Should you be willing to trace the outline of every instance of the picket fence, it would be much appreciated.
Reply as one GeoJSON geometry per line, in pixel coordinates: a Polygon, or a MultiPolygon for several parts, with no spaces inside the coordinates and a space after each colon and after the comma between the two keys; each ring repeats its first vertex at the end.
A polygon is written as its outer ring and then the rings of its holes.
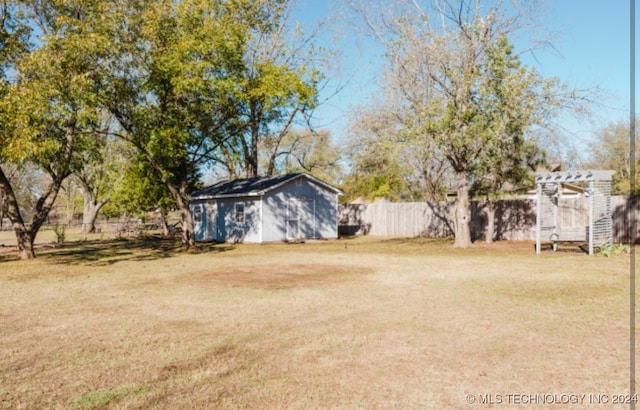
{"type": "MultiPolygon", "coordinates": [[[[431,203],[427,202],[395,203],[382,202],[367,204],[351,204],[341,205],[339,212],[339,235],[360,235],[399,236],[410,237],[423,236],[441,238],[453,237],[453,202],[445,202],[431,203]]],[[[535,240],[536,228],[536,200],[517,199],[515,200],[502,200],[497,202],[495,218],[494,239],[517,240],[535,240]]],[[[636,221],[640,220],[640,206],[638,197],[626,196],[612,196],[611,200],[614,243],[629,243],[640,240],[640,231],[631,225],[634,215],[636,221]]],[[[558,212],[559,225],[566,227],[588,226],[588,202],[583,198],[570,198],[560,201],[558,212]]],[[[472,239],[485,239],[487,227],[486,203],[474,201],[471,205],[471,229],[472,239]]]]}

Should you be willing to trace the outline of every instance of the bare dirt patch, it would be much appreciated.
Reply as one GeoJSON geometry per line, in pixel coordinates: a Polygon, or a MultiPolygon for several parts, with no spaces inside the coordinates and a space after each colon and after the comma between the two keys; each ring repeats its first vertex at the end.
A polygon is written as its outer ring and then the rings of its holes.
{"type": "Polygon", "coordinates": [[[178,280],[182,283],[190,283],[199,285],[220,286],[241,287],[280,290],[305,287],[328,286],[360,278],[369,271],[369,269],[340,266],[333,264],[320,264],[282,263],[251,266],[228,267],[224,269],[205,272],[198,272],[185,276],[181,276],[178,280]]]}

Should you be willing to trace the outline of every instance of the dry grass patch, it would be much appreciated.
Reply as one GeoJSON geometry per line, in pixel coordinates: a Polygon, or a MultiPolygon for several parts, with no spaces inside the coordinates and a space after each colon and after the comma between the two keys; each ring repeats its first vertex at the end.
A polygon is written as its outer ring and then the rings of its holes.
{"type": "Polygon", "coordinates": [[[466,394],[623,393],[628,386],[628,258],[592,258],[576,253],[534,255],[532,243],[499,243],[494,248],[480,244],[469,250],[453,250],[448,241],[358,238],[314,244],[210,245],[196,252],[180,252],[175,243],[151,240],[68,244],[61,248],[44,250],[38,260],[26,263],[11,260],[0,263],[0,408],[468,408],[466,394]]]}
{"type": "Polygon", "coordinates": [[[354,279],[361,274],[367,273],[367,269],[358,269],[351,267],[343,267],[325,263],[314,264],[306,263],[293,264],[289,263],[275,263],[270,265],[226,267],[222,269],[208,269],[204,272],[194,272],[189,275],[184,275],[179,278],[179,282],[183,284],[192,284],[198,286],[219,286],[242,287],[265,289],[290,289],[302,287],[328,286],[342,282],[349,279],[354,279]]]}

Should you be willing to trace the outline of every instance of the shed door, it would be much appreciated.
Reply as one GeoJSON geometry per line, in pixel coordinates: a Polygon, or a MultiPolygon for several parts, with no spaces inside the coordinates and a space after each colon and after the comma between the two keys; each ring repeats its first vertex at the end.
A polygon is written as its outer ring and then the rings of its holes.
{"type": "Polygon", "coordinates": [[[198,203],[190,205],[192,216],[194,231],[194,236],[196,241],[210,240],[215,238],[215,225],[216,203],[198,203]]]}
{"type": "Polygon", "coordinates": [[[315,237],[315,202],[310,199],[290,199],[287,203],[286,237],[287,240],[296,240],[315,237]]]}
{"type": "Polygon", "coordinates": [[[205,203],[205,219],[206,227],[204,235],[204,240],[211,240],[216,239],[216,209],[217,207],[215,202],[211,203],[205,203]]]}
{"type": "Polygon", "coordinates": [[[195,240],[204,240],[204,231],[206,226],[204,223],[205,218],[204,213],[204,205],[200,203],[195,204],[190,205],[192,217],[194,233],[195,240]]]}

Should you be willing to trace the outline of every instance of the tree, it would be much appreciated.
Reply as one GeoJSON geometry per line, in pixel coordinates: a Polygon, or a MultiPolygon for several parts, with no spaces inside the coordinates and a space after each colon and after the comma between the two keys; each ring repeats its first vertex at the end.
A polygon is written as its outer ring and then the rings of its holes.
{"type": "Polygon", "coordinates": [[[249,27],[260,19],[259,10],[249,2],[234,1],[226,2],[188,1],[177,2],[165,1],[118,2],[118,8],[111,11],[108,35],[110,43],[110,58],[103,68],[102,100],[105,108],[115,117],[122,132],[114,133],[133,145],[171,195],[183,220],[183,245],[189,247],[195,245],[189,206],[189,180],[199,167],[210,160],[212,151],[226,135],[234,114],[229,98],[237,85],[236,74],[242,65],[242,53],[249,27]]]}
{"type": "Polygon", "coordinates": [[[265,155],[267,162],[264,166],[267,170],[268,175],[299,172],[306,172],[322,180],[335,184],[339,180],[342,170],[340,163],[341,157],[340,147],[333,142],[330,133],[326,131],[315,132],[309,131],[289,130],[279,142],[275,141],[275,137],[268,136],[263,139],[259,151],[270,154],[265,155]],[[278,149],[274,148],[277,143],[278,149]]]}
{"type": "Polygon", "coordinates": [[[405,161],[401,161],[402,147],[395,128],[385,120],[385,116],[376,116],[377,110],[373,109],[371,113],[362,113],[360,119],[353,127],[354,137],[348,143],[346,151],[350,160],[351,170],[343,185],[346,195],[345,200],[350,201],[358,198],[372,200],[383,198],[393,201],[407,200],[411,195],[411,188],[408,182],[407,174],[410,172],[405,161]]]}
{"type": "Polygon", "coordinates": [[[417,2],[401,1],[378,21],[374,20],[366,8],[360,8],[368,24],[372,28],[384,46],[388,64],[387,81],[398,105],[394,107],[408,123],[406,130],[434,143],[448,162],[455,175],[455,185],[457,196],[454,212],[455,247],[467,247],[471,245],[470,224],[470,192],[473,181],[478,178],[496,156],[508,151],[515,152],[529,148],[524,135],[534,127],[547,125],[565,103],[582,98],[579,94],[567,89],[555,79],[544,79],[534,68],[512,65],[517,58],[511,54],[507,39],[522,27],[521,22],[527,17],[526,12],[516,1],[508,5],[499,0],[488,2],[472,1],[434,0],[425,8],[421,7],[417,2]],[[495,86],[496,74],[509,77],[509,84],[519,87],[502,89],[495,86]],[[507,103],[510,109],[509,115],[496,124],[497,106],[507,103]],[[511,132],[500,132],[507,128],[511,132]]]}
{"type": "Polygon", "coordinates": [[[410,120],[402,115],[406,113],[397,111],[391,101],[375,103],[358,112],[351,126],[351,138],[346,149],[351,167],[351,174],[346,177],[344,188],[347,199],[364,198],[370,199],[383,198],[393,201],[438,201],[445,200],[447,190],[450,186],[451,171],[446,160],[432,141],[419,137],[410,130],[410,120]]]}
{"type": "Polygon", "coordinates": [[[538,149],[535,139],[526,137],[526,127],[533,123],[534,110],[524,109],[519,105],[524,101],[535,101],[536,97],[528,94],[532,93],[531,82],[526,81],[528,73],[521,65],[517,57],[513,55],[513,48],[504,36],[494,44],[488,45],[487,50],[489,64],[486,68],[488,80],[481,92],[479,99],[487,99],[482,102],[484,114],[487,118],[486,132],[492,133],[491,144],[485,148],[486,152],[482,161],[478,164],[471,190],[471,195],[485,197],[487,216],[486,243],[492,243],[495,225],[496,201],[505,194],[505,188],[513,189],[533,184],[533,173],[540,164],[544,162],[544,154],[538,149]]]}
{"type": "Polygon", "coordinates": [[[551,168],[571,169],[579,169],[585,166],[584,152],[581,152],[576,143],[577,139],[559,129],[542,128],[532,131],[531,136],[540,150],[544,152],[547,166],[551,168]]]}
{"type": "MultiPolygon", "coordinates": [[[[7,94],[9,86],[9,80],[7,75],[7,71],[12,69],[18,56],[26,51],[28,42],[29,32],[28,26],[20,21],[20,18],[16,16],[16,8],[13,2],[3,1],[0,4],[0,99],[4,98],[7,94]]],[[[14,200],[10,198],[10,193],[5,185],[0,185],[0,224],[8,213],[9,203],[14,200]]],[[[0,178],[9,181],[7,174],[11,174],[11,168],[5,163],[0,168],[0,178]]],[[[3,128],[0,122],[0,141],[6,141],[7,136],[6,134],[7,130],[3,128]]],[[[4,159],[1,155],[0,159],[4,159]]]]}
{"type": "MultiPolygon", "coordinates": [[[[118,215],[126,214],[131,215],[139,215],[148,212],[156,211],[160,213],[163,224],[163,236],[169,236],[168,213],[175,208],[176,204],[174,199],[167,190],[164,183],[160,179],[145,159],[139,154],[130,157],[131,161],[123,167],[121,177],[114,187],[112,192],[111,199],[107,207],[107,212],[118,215]]],[[[198,174],[193,174],[190,181],[190,191],[200,188],[198,174]]]]}
{"type": "Polygon", "coordinates": [[[278,28],[284,0],[210,2],[202,0],[164,1],[142,1],[123,2],[110,12],[111,27],[108,32],[112,56],[103,68],[104,77],[102,99],[104,105],[117,121],[122,132],[115,134],[130,142],[144,158],[171,195],[183,219],[183,244],[188,247],[195,245],[189,204],[190,177],[203,166],[226,159],[232,171],[243,154],[249,154],[249,173],[256,173],[254,137],[265,129],[265,125],[279,120],[283,101],[298,100],[297,88],[301,83],[286,66],[257,56],[261,48],[252,46],[278,28]],[[251,144],[244,138],[247,127],[251,128],[251,144]],[[255,59],[248,64],[247,57],[250,50],[254,50],[255,59]],[[295,91],[287,91],[290,84],[295,91]]]}
{"type": "MultiPolygon", "coordinates": [[[[20,210],[32,210],[36,205],[38,199],[43,191],[45,190],[48,183],[48,178],[45,172],[35,165],[31,163],[18,164],[6,162],[2,164],[2,171],[5,175],[6,179],[10,181],[16,201],[20,206],[20,210]]],[[[0,217],[7,217],[8,197],[6,201],[2,190],[0,190],[0,217]]]]}
{"type": "MultiPolygon", "coordinates": [[[[630,130],[629,121],[619,120],[621,121],[613,122],[602,128],[595,133],[595,140],[589,144],[591,155],[589,166],[594,169],[605,169],[614,170],[615,173],[612,178],[612,193],[622,195],[640,194],[640,191],[632,192],[631,185],[630,140],[631,135],[630,130]]],[[[640,144],[636,144],[636,150],[635,154],[636,162],[636,181],[640,175],[640,167],[638,167],[640,159],[640,144]]],[[[636,129],[639,128],[640,121],[636,120],[636,129]]]]}
{"type": "Polygon", "coordinates": [[[90,66],[85,59],[86,44],[78,33],[82,32],[86,22],[73,8],[62,7],[54,12],[48,3],[29,3],[21,10],[17,2],[3,2],[3,43],[8,44],[7,35],[17,41],[15,35],[21,32],[19,52],[2,51],[2,67],[9,66],[15,74],[15,80],[9,83],[4,75],[0,88],[0,156],[5,164],[13,163],[18,166],[35,165],[48,177],[47,185],[39,194],[32,211],[30,223],[26,221],[13,185],[0,165],[0,187],[6,202],[7,214],[13,225],[17,240],[19,256],[24,260],[36,257],[33,245],[36,235],[49,214],[63,182],[79,164],[77,154],[83,150],[85,143],[96,127],[97,110],[92,98],[95,82],[91,75],[90,66]],[[38,48],[28,50],[26,46],[27,41],[26,16],[31,16],[30,25],[37,26],[42,34],[38,48]],[[20,29],[17,20],[8,18],[12,11],[22,18],[20,29]]]}
{"type": "Polygon", "coordinates": [[[255,2],[264,14],[261,22],[249,28],[242,68],[238,73],[237,86],[232,96],[236,112],[234,138],[226,138],[219,148],[225,165],[231,179],[243,174],[247,177],[254,177],[263,174],[271,175],[275,172],[281,144],[286,143],[293,126],[300,121],[309,127],[310,112],[317,106],[318,84],[322,79],[320,72],[314,68],[314,60],[318,60],[320,51],[314,48],[312,40],[315,34],[306,35],[298,25],[290,32],[290,14],[296,2],[291,0],[263,0],[255,2]],[[263,170],[258,169],[262,161],[265,165],[263,170]]]}
{"type": "Polygon", "coordinates": [[[83,166],[74,171],[73,179],[83,197],[83,218],[81,232],[86,233],[91,233],[96,231],[95,223],[100,211],[110,200],[114,187],[133,155],[123,145],[122,141],[100,133],[91,141],[91,145],[82,155],[83,166]]]}

